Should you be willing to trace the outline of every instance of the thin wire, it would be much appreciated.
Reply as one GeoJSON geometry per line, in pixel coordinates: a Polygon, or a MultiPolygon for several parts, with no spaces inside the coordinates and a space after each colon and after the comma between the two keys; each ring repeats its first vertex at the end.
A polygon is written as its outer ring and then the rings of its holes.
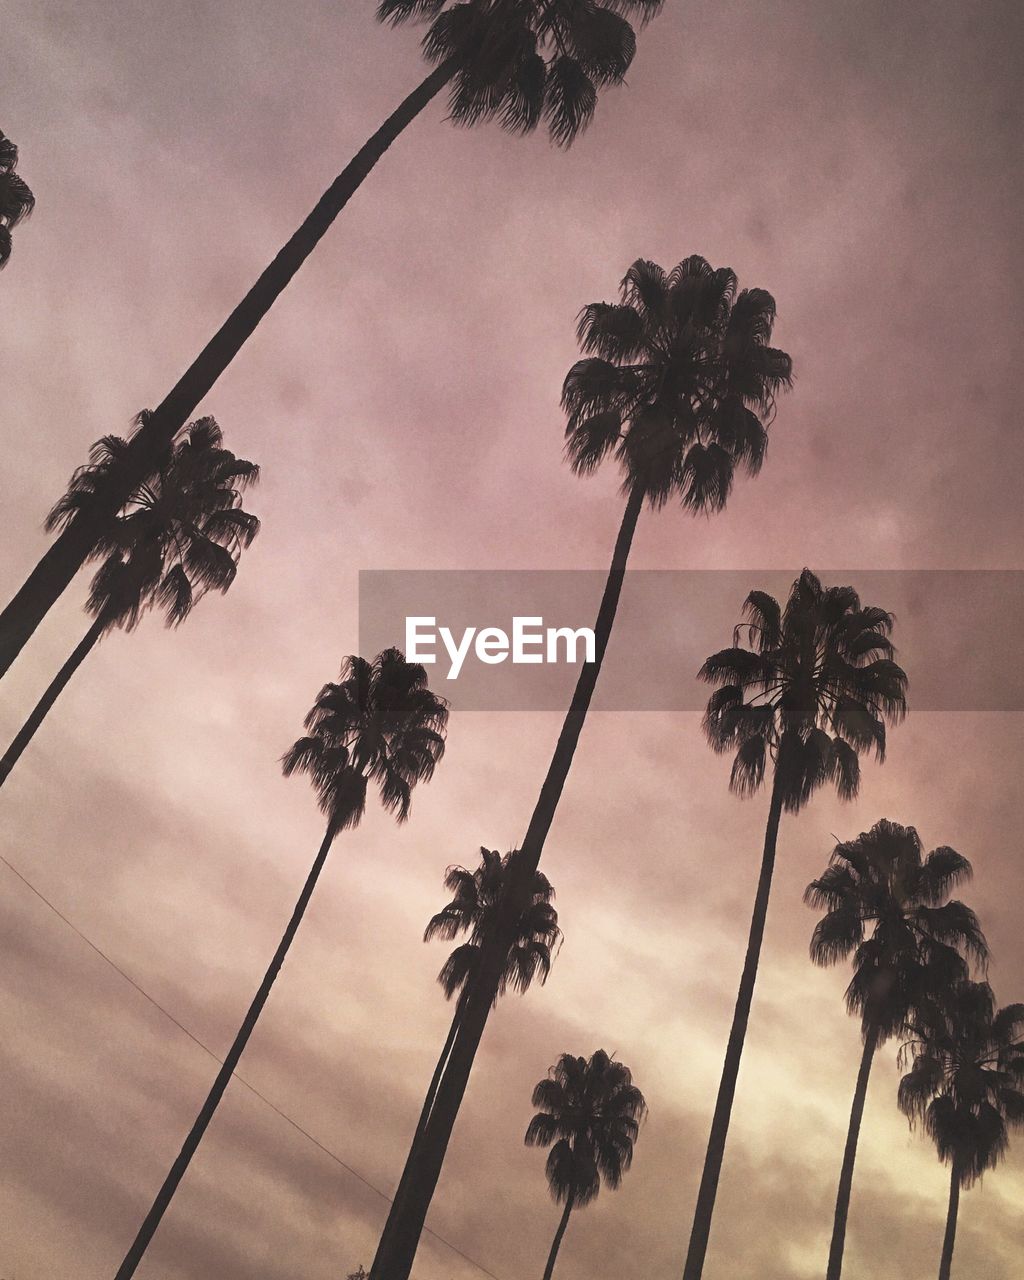
{"type": "MultiPolygon", "coordinates": [[[[223,1065],[223,1060],[125,971],[66,916],[12,864],[0,853],[0,861],[52,912],[95,953],[121,977],[212,1059],[219,1065],[223,1065]]],[[[237,1073],[233,1073],[233,1078],[332,1160],[390,1205],[394,1200],[349,1165],[256,1088],[237,1073]]],[[[492,1280],[500,1280],[492,1272],[437,1232],[424,1225],[425,1232],[492,1280]]]]}

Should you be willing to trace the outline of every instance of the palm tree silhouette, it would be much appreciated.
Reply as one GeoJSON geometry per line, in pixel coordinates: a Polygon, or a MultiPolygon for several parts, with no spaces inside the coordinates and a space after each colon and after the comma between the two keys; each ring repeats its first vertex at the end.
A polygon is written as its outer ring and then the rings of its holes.
{"type": "MultiPolygon", "coordinates": [[[[104,557],[93,579],[86,607],[94,622],[63,665],[0,760],[1,787],[70,679],[100,638],[115,627],[131,631],[151,607],[162,609],[167,626],[179,626],[207,590],[227,591],[234,579],[241,550],[250,545],[259,529],[259,519],[242,508],[242,491],[258,481],[259,468],[222,447],[222,431],[211,417],[191,423],[168,450],[152,480],[139,487],[92,553],[104,557]]],[[[92,505],[118,470],[129,443],[118,437],[106,437],[93,447],[91,464],[79,470],[48,518],[48,527],[58,527],[92,505]]]]}
{"type": "Polygon", "coordinates": [[[702,1273],[765,927],[781,813],[800,811],[819,787],[831,780],[842,799],[852,799],[860,787],[859,753],[870,750],[884,760],[887,722],[898,721],[905,713],[906,675],[893,659],[892,616],[880,608],[864,606],[852,586],[825,588],[806,568],[792,586],[784,611],[772,596],[755,590],[745,599],[744,622],[735,628],[732,647],[708,657],[698,678],[720,687],[710,696],[703,725],[713,751],[735,753],[729,788],[743,796],[759,790],[770,763],[773,779],[762,861],[743,968],[707,1147],[684,1272],[684,1280],[698,1280],[702,1273]]]}
{"type": "Polygon", "coordinates": [[[725,505],[737,466],[755,474],[762,462],[776,394],[791,383],[791,358],[770,344],[776,309],[772,296],[757,288],[737,293],[737,278],[730,268],[713,269],[703,258],[693,255],[668,272],[648,261],[636,260],[622,281],[619,302],[587,305],[579,317],[578,335],[586,357],[573,366],[565,380],[562,399],[567,413],[566,453],[576,473],[589,474],[611,455],[620,466],[626,503],[595,627],[595,661],[583,666],[517,860],[515,888],[508,901],[500,936],[486,950],[438,1091],[408,1203],[391,1209],[373,1273],[374,1280],[407,1280],[427,1212],[500,977],[509,940],[543,850],[587,714],[612,629],[634,531],[645,500],[656,511],[672,497],[693,512],[713,512],[725,505]]]}
{"type": "Polygon", "coordinates": [[[0,130],[0,271],[7,264],[12,252],[12,229],[30,215],[35,205],[35,197],[22,177],[16,172],[19,154],[17,146],[0,130]]]}
{"type": "Polygon", "coordinates": [[[282,759],[285,776],[302,771],[309,776],[327,821],[326,832],[279,945],[204,1104],[115,1278],[121,1280],[133,1276],[214,1114],[257,1021],[303,917],[335,837],[345,829],[356,827],[364,814],[369,784],[376,784],[383,808],[403,823],[409,816],[412,791],[418,782],[429,781],[443,753],[448,705],[429,690],[424,667],[407,662],[397,649],[387,649],[371,662],[353,655],[345,659],[339,682],[325,684],[306,719],[307,735],[299,739],[282,759]]]}
{"type": "Polygon", "coordinates": [[[919,1120],[936,1145],[940,1160],[951,1167],[949,1204],[938,1280],[950,1280],[961,1188],[968,1188],[998,1164],[1008,1147],[1008,1127],[1024,1125],[1024,1004],[1013,1004],[997,1010],[993,993],[987,982],[966,982],[957,985],[916,1013],[904,1054],[912,1057],[912,1066],[899,1083],[898,1104],[914,1125],[919,1120]]]}
{"type": "Polygon", "coordinates": [[[545,1166],[549,1189],[556,1202],[564,1205],[542,1280],[550,1280],[571,1213],[589,1204],[598,1195],[602,1180],[611,1190],[617,1189],[632,1160],[635,1141],[647,1108],[642,1093],[632,1082],[630,1070],[599,1049],[588,1059],[564,1053],[533,1091],[532,1104],[540,1109],[530,1122],[524,1140],[528,1146],[551,1146],[545,1166]]]}
{"type": "Polygon", "coordinates": [[[887,1039],[906,1030],[913,1012],[931,996],[969,977],[965,956],[984,967],[989,952],[975,913],[961,902],[949,900],[950,891],[973,874],[969,861],[949,847],[939,847],[924,857],[917,830],[883,819],[853,840],[835,845],[827,870],[807,887],[804,902],[825,912],[814,929],[809,952],[814,963],[827,967],[854,955],[854,972],[846,993],[847,1009],[861,1018],[864,1047],[856,1083],[838,1191],[826,1280],[840,1280],[846,1228],[858,1140],[874,1053],[887,1039]]]}
{"type": "MultiPolygon", "coordinates": [[[[460,866],[449,867],[444,881],[446,889],[453,895],[451,901],[429,921],[423,936],[426,943],[436,938],[450,941],[465,933],[469,939],[451,952],[437,977],[447,1001],[458,995],[451,1027],[426,1097],[417,1132],[423,1131],[446,1060],[457,1032],[469,985],[477,968],[484,942],[494,934],[508,887],[514,852],[505,855],[480,847],[480,865],[472,871],[460,866]]],[[[524,994],[536,979],[543,985],[549,976],[554,950],[561,940],[557,911],[553,905],[554,891],[544,873],[535,871],[529,904],[519,917],[516,934],[509,949],[494,1002],[510,989],[524,994]]]]}
{"type": "Polygon", "coordinates": [[[449,114],[454,123],[468,125],[493,119],[509,133],[529,133],[543,122],[555,142],[567,146],[586,128],[594,113],[599,87],[622,83],[635,52],[635,33],[624,14],[643,24],[659,11],[662,0],[486,0],[451,3],[446,0],[381,0],[377,19],[394,24],[420,19],[429,22],[421,47],[433,68],[352,159],[145,423],[125,460],[122,481],[93,509],[68,524],[0,615],[0,678],[88,557],[91,550],[132,492],[154,471],[160,454],[220,377],[387,149],[442,89],[450,85],[449,114]]]}
{"type": "MultiPolygon", "coordinates": [[[[427,1090],[394,1203],[405,1199],[440,1080],[460,1026],[469,986],[478,967],[483,945],[496,929],[509,884],[511,863],[517,855],[514,851],[505,855],[480,847],[480,863],[474,871],[456,865],[447,870],[444,885],[454,895],[448,904],[430,919],[424,934],[425,943],[437,938],[452,940],[466,932],[470,938],[451,952],[437,977],[447,1000],[458,996],[450,1028],[427,1090]]],[[[510,988],[524,994],[536,979],[543,985],[549,975],[555,947],[561,942],[561,932],[553,902],[554,890],[542,872],[535,871],[531,898],[520,916],[514,939],[509,949],[494,1003],[510,988]]]]}

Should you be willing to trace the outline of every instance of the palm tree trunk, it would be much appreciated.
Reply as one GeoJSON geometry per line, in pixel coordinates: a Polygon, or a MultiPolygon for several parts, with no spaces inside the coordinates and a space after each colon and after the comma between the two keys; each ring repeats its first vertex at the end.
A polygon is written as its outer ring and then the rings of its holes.
{"type": "Polygon", "coordinates": [[[116,481],[88,515],[77,515],[55,540],[0,616],[0,673],[2,677],[47,612],[76,575],[102,532],[135,490],[155,468],[160,455],[238,353],[333,222],[392,143],[454,75],[457,66],[450,59],[433,70],[374,133],[326,191],[318,203],[135,436],[116,481]]]}
{"type": "Polygon", "coordinates": [[[426,1094],[414,1135],[415,1144],[425,1131],[436,1094],[441,1079],[459,1028],[463,1003],[461,996],[455,1010],[449,1032],[438,1060],[426,1094]]]}
{"type": "Polygon", "coordinates": [[[407,1280],[486,1022],[497,995],[504,959],[529,892],[569,771],[601,669],[618,606],[628,557],[643,502],[643,491],[637,487],[628,497],[595,627],[595,662],[584,664],[518,858],[512,862],[509,886],[492,938],[482,947],[476,975],[446,1068],[443,1073],[418,1157],[412,1157],[409,1197],[401,1205],[396,1198],[384,1229],[371,1275],[372,1280],[407,1280]]]}
{"type": "Polygon", "coordinates": [[[4,783],[15,765],[70,679],[100,638],[106,626],[106,620],[102,616],[95,619],[82,639],[61,668],[48,687],[0,760],[0,787],[4,783]]]}
{"type": "Polygon", "coordinates": [[[555,1234],[542,1280],[551,1280],[557,1256],[574,1204],[574,1198],[571,1192],[566,1202],[565,1208],[555,1234]]]}
{"type": "Polygon", "coordinates": [[[938,1276],[938,1280],[950,1280],[957,1225],[960,1190],[960,1177],[958,1165],[954,1159],[951,1171],[950,1191],[946,1226],[938,1276]]]}
{"type": "Polygon", "coordinates": [[[777,761],[767,824],[761,869],[748,938],[748,942],[698,1194],[683,1280],[700,1280],[707,1250],[715,1202],[761,951],[771,887],[783,797],[782,768],[777,761]]]}
{"type": "Polygon", "coordinates": [[[400,1214],[409,1188],[435,1097],[441,1079],[459,1028],[465,995],[465,990],[458,1001],[449,1032],[438,1060],[423,1103],[401,1178],[392,1203],[400,1214]]]}
{"type": "Polygon", "coordinates": [[[324,865],[335,834],[333,824],[329,826],[294,909],[286,930],[212,1087],[138,1233],[116,1274],[115,1280],[127,1280],[134,1275],[157,1228],[217,1108],[262,1011],[302,919],[324,865]]]}
{"type": "Polygon", "coordinates": [[[863,1116],[870,1074],[879,1035],[877,1022],[869,1026],[864,1039],[864,1046],[855,1088],[838,1190],[826,1280],[840,1280],[842,1268],[847,1223],[859,1134],[863,1116]]]}

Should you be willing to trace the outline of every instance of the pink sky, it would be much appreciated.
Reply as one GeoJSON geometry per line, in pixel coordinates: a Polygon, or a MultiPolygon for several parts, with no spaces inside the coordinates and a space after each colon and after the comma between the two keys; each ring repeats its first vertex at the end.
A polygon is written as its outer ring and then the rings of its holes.
{"type": "MultiPolygon", "coordinates": [[[[1018,424],[1021,10],[1013,3],[672,0],[640,43],[628,87],[608,94],[588,135],[568,154],[488,128],[454,131],[437,103],[394,148],[206,403],[234,449],[265,469],[251,504],[265,524],[228,597],[207,600],[175,635],[152,620],[92,654],[3,792],[3,855],[155,999],[219,1054],[225,1050],[284,924],[322,833],[311,789],[277,767],[316,691],[357,643],[357,570],[372,568],[596,568],[607,563],[621,507],[613,471],[581,482],[561,462],[560,380],[575,357],[574,318],[583,303],[609,297],[637,255],[670,265],[696,251],[778,298],[777,343],[794,355],[797,385],[781,404],[765,469],[711,522],[672,510],[641,520],[636,567],[760,569],[796,565],[860,568],[1023,568],[1018,424]]],[[[2,277],[3,523],[0,588],[7,598],[46,544],[40,521],[92,441],[157,402],[330,178],[422,73],[415,32],[380,29],[368,4],[9,1],[3,127],[39,202],[2,277]]],[[[503,1280],[540,1274],[557,1220],[538,1153],[522,1147],[532,1086],[561,1052],[616,1051],[647,1095],[651,1111],[624,1187],[574,1217],[559,1260],[558,1280],[678,1277],[742,955],[767,802],[728,795],[728,766],[702,744],[698,714],[604,713],[591,717],[545,856],[567,938],[547,987],[504,1002],[489,1027],[429,1223],[503,1280]]],[[[993,945],[992,981],[1002,1002],[1024,998],[1019,917],[1022,714],[916,713],[893,736],[888,764],[868,767],[856,805],[822,796],[782,828],[779,871],[705,1280],[820,1278],[860,1045],[841,1003],[846,974],[812,969],[805,954],[813,917],[799,899],[835,843],[888,816],[972,858],[977,877],[967,893],[993,945]]],[[[559,725],[552,714],[466,713],[452,717],[447,757],[402,830],[375,812],[339,842],[240,1073],[376,1187],[392,1190],[450,1012],[433,980],[446,952],[418,940],[443,900],[443,868],[521,838],[559,725]]],[[[25,1280],[112,1275],[213,1076],[212,1061],[2,868],[0,1275],[25,1280]]],[[[387,1205],[240,1086],[233,1086],[139,1274],[147,1280],[332,1280],[370,1260],[387,1205]]],[[[846,1280],[923,1280],[937,1269],[947,1182],[930,1146],[896,1113],[894,1049],[873,1077],[851,1214],[846,1280]]],[[[1018,1277],[1024,1141],[963,1201],[956,1261],[960,1277],[1018,1277]]],[[[82,576],[4,683],[0,727],[6,741],[85,627],[82,576]]],[[[416,1280],[469,1280],[481,1272],[426,1240],[416,1280]]]]}

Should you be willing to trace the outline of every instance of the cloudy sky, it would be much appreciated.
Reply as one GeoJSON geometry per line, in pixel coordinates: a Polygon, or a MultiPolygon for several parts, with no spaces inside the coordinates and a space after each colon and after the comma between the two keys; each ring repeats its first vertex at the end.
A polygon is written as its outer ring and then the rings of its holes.
{"type": "MultiPolygon", "coordinates": [[[[778,298],[777,343],[793,353],[798,381],[779,409],[766,469],[712,522],[671,510],[641,521],[636,566],[762,571],[810,565],[856,581],[857,569],[1022,568],[1018,387],[1021,11],[1013,1],[672,0],[642,40],[627,88],[607,94],[591,132],[571,151],[447,125],[439,102],[397,144],[203,407],[265,475],[252,503],[265,524],[228,597],[207,600],[178,634],[151,620],[93,653],[3,791],[2,854],[137,984],[214,1053],[224,1053],[283,926],[322,832],[310,788],[277,767],[317,689],[357,645],[357,571],[384,568],[601,568],[621,511],[614,474],[576,481],[562,462],[558,396],[581,304],[607,297],[637,255],[669,265],[696,251],[778,298]]],[[[157,402],[343,162],[421,75],[416,32],[380,29],[369,4],[255,0],[7,0],[3,120],[39,202],[2,279],[3,460],[0,589],[8,597],[46,544],[40,520],[91,442],[157,402]]],[[[500,1280],[540,1275],[558,1215],[543,1182],[543,1154],[522,1147],[531,1089],[559,1053],[607,1048],[630,1065],[651,1106],[630,1175],[572,1222],[559,1263],[560,1280],[678,1277],[742,955],[767,802],[727,794],[728,765],[703,746],[696,713],[607,712],[591,717],[545,856],[567,938],[547,987],[506,1001],[490,1024],[429,1223],[500,1280]]],[[[709,1255],[706,1280],[809,1280],[822,1274],[859,1040],[842,1007],[843,973],[812,969],[805,954],[813,918],[799,898],[833,846],[884,816],[917,826],[927,846],[952,844],[976,863],[970,894],[996,955],[990,976],[1002,1001],[1024,998],[1019,907],[1024,714],[918,711],[893,735],[888,763],[869,767],[856,805],[822,796],[783,827],[773,906],[709,1255]]],[[[402,830],[376,813],[340,839],[240,1074],[373,1187],[391,1192],[450,1013],[433,981],[445,949],[419,942],[447,865],[520,839],[559,726],[554,713],[456,713],[445,761],[402,830]]],[[[10,1280],[111,1277],[214,1074],[211,1057],[73,932],[2,865],[0,1275],[10,1280]]],[[[333,1280],[371,1259],[387,1202],[242,1086],[233,1085],[139,1273],[148,1280],[333,1280]]],[[[924,1280],[935,1273],[948,1183],[929,1146],[894,1110],[895,1050],[887,1049],[872,1080],[850,1222],[848,1280],[924,1280]]],[[[959,1275],[1007,1280],[1019,1275],[1024,1142],[961,1203],[959,1275]]],[[[0,723],[5,742],[84,629],[84,576],[54,611],[5,684],[0,723]]],[[[427,1237],[416,1262],[417,1280],[472,1280],[481,1270],[427,1237]]],[[[610,666],[643,663],[642,630],[624,628],[610,666]]]]}

